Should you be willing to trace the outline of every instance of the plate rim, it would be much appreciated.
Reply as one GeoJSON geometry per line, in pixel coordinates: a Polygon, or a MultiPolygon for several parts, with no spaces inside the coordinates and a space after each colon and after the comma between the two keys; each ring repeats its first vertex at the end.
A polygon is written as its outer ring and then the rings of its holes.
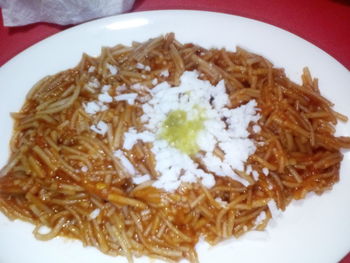
{"type": "Polygon", "coordinates": [[[217,15],[224,16],[233,17],[241,19],[255,23],[263,24],[265,26],[271,27],[275,30],[281,31],[296,38],[300,41],[300,39],[303,43],[313,47],[322,52],[329,58],[336,62],[338,66],[340,65],[343,69],[347,70],[344,65],[343,65],[333,57],[323,50],[318,47],[312,43],[306,40],[291,32],[268,23],[264,22],[258,20],[236,15],[224,13],[208,11],[190,10],[184,9],[186,10],[174,10],[171,9],[167,10],[157,10],[137,12],[107,17],[94,20],[66,29],[60,32],[54,34],[34,44],[18,54],[3,65],[0,69],[0,78],[3,68],[11,67],[11,64],[16,63],[16,61],[21,59],[21,57],[31,52],[32,49],[44,44],[48,40],[54,40],[54,38],[59,37],[65,34],[81,28],[86,27],[97,22],[102,23],[116,18],[119,20],[127,19],[133,16],[141,15],[146,14],[148,15],[152,13],[164,13],[168,12],[177,13],[191,13],[193,12],[197,14],[217,15]]]}

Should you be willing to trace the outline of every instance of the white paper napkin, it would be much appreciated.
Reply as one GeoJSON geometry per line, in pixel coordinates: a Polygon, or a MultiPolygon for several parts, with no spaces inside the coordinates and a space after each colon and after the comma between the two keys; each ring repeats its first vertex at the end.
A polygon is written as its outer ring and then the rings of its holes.
{"type": "Polygon", "coordinates": [[[7,26],[17,26],[29,24],[37,22],[46,22],[64,25],[71,24],[76,24],[96,18],[108,16],[129,11],[132,7],[134,3],[134,0],[0,0],[0,6],[2,10],[4,25],[7,26]]]}

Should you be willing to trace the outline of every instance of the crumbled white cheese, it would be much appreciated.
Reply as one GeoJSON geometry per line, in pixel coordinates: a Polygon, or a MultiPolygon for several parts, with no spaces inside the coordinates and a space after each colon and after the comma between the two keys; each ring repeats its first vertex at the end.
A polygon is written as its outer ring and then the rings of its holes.
{"type": "Polygon", "coordinates": [[[99,83],[98,79],[93,77],[94,78],[91,78],[89,82],[86,84],[88,88],[96,89],[97,88],[100,86],[100,81],[99,83]]]}
{"type": "Polygon", "coordinates": [[[133,105],[135,103],[135,99],[136,99],[138,94],[136,93],[125,93],[114,97],[115,100],[118,101],[128,101],[126,102],[130,105],[133,105]]]}
{"type": "Polygon", "coordinates": [[[255,143],[257,144],[255,145],[260,146],[264,146],[265,144],[265,142],[261,141],[255,143]]]}
{"type": "Polygon", "coordinates": [[[129,160],[124,154],[121,150],[118,150],[114,152],[114,156],[120,159],[121,163],[130,175],[136,175],[136,171],[133,165],[129,160]]]}
{"type": "Polygon", "coordinates": [[[221,205],[223,207],[225,207],[229,204],[227,202],[223,200],[219,197],[215,198],[215,201],[221,205]]]}
{"type": "Polygon", "coordinates": [[[142,133],[137,133],[136,129],[132,128],[130,128],[124,135],[124,142],[123,147],[127,150],[129,150],[133,148],[134,144],[136,144],[138,140],[140,140],[144,142],[153,142],[155,139],[155,135],[152,133],[148,131],[140,132],[142,133]]]}
{"type": "Polygon", "coordinates": [[[214,151],[216,145],[216,141],[215,140],[214,135],[209,132],[205,130],[200,131],[197,138],[197,144],[199,145],[200,149],[206,152],[210,152],[210,153],[214,151]]]}
{"type": "Polygon", "coordinates": [[[118,86],[116,90],[119,92],[122,92],[127,90],[127,88],[124,84],[120,86],[118,86]]]}
{"type": "Polygon", "coordinates": [[[277,218],[280,216],[281,216],[282,213],[277,206],[275,201],[272,198],[267,204],[269,209],[272,216],[272,218],[276,219],[277,218]]]}
{"type": "Polygon", "coordinates": [[[241,183],[245,186],[249,186],[249,182],[235,173],[236,172],[233,172],[232,168],[228,162],[223,161],[219,158],[211,153],[212,152],[207,152],[204,157],[202,155],[202,160],[205,164],[208,170],[214,173],[218,176],[228,176],[237,181],[241,183]]]}
{"type": "Polygon", "coordinates": [[[100,213],[100,209],[98,208],[94,209],[89,215],[89,219],[92,220],[96,219],[99,215],[100,213]]]}
{"type": "Polygon", "coordinates": [[[89,102],[83,105],[85,112],[89,114],[93,114],[92,115],[97,113],[98,112],[102,111],[101,105],[100,105],[96,102],[94,101],[90,101],[92,102],[89,102]]]}
{"type": "Polygon", "coordinates": [[[116,75],[118,72],[118,68],[115,66],[108,63],[106,65],[111,75],[116,75]]]}
{"type": "Polygon", "coordinates": [[[149,175],[147,173],[146,175],[140,176],[134,176],[132,179],[134,184],[139,184],[149,181],[151,179],[149,175]]]}
{"type": "Polygon", "coordinates": [[[90,66],[88,69],[89,74],[90,73],[94,72],[96,68],[94,66],[90,66]]]}
{"type": "MultiPolygon", "coordinates": [[[[218,176],[228,176],[247,186],[249,182],[234,172],[234,170],[244,171],[244,165],[249,156],[254,153],[256,148],[254,142],[248,138],[249,134],[247,128],[251,122],[256,123],[260,117],[257,111],[257,104],[255,100],[251,100],[246,104],[234,109],[228,108],[229,100],[226,90],[224,81],[220,81],[216,86],[212,86],[210,82],[198,79],[199,74],[195,71],[185,71],[181,77],[181,85],[173,88],[168,82],[162,82],[150,90],[151,99],[142,105],[143,113],[140,119],[147,131],[152,134],[154,139],[152,148],[156,161],[156,169],[160,175],[154,183],[153,186],[170,191],[177,189],[182,182],[192,182],[201,181],[205,187],[209,188],[215,185],[215,179],[212,174],[204,171],[187,155],[175,148],[170,146],[166,141],[159,138],[159,134],[169,113],[178,110],[186,111],[188,120],[196,118],[199,114],[203,114],[205,119],[203,130],[199,132],[196,142],[200,150],[204,153],[199,156],[209,172],[212,172],[218,176]],[[224,159],[222,160],[214,154],[215,147],[219,147],[224,152],[224,159]]],[[[138,139],[143,140],[132,127],[124,136],[124,149],[130,149],[138,139]]]]}
{"type": "Polygon", "coordinates": [[[138,98],[137,99],[140,103],[144,104],[145,103],[151,99],[151,96],[148,94],[145,95],[136,97],[138,98]]]}
{"type": "Polygon", "coordinates": [[[138,92],[136,93],[142,92],[142,97],[144,94],[144,92],[149,93],[150,93],[150,89],[146,86],[142,84],[138,83],[134,83],[136,84],[131,85],[131,90],[138,92]]]}
{"type": "Polygon", "coordinates": [[[257,226],[261,224],[266,218],[266,214],[265,211],[262,211],[256,218],[254,224],[257,226]]]}
{"type": "Polygon", "coordinates": [[[155,86],[156,84],[157,86],[158,80],[157,78],[154,78],[151,83],[153,83],[151,84],[155,86]]]}
{"type": "Polygon", "coordinates": [[[104,93],[108,92],[111,87],[111,85],[106,85],[102,86],[102,90],[101,88],[102,93],[104,93]]]}
{"type": "MultiPolygon", "coordinates": [[[[108,93],[109,88],[110,90],[110,85],[104,85],[101,89],[102,94],[101,92],[98,96],[98,100],[89,102],[83,105],[85,112],[92,115],[96,114],[98,112],[104,111],[110,108],[104,103],[110,103],[114,100],[113,99],[108,93]]],[[[96,85],[98,84],[96,83],[95,83],[96,85]]]]}
{"type": "Polygon", "coordinates": [[[139,91],[137,90],[142,90],[143,89],[143,85],[140,84],[140,83],[136,83],[134,84],[130,87],[134,90],[139,91]]]}
{"type": "Polygon", "coordinates": [[[259,133],[261,131],[261,127],[259,125],[255,125],[251,128],[253,128],[253,132],[255,133],[259,133]]]}
{"type": "Polygon", "coordinates": [[[250,165],[249,164],[246,168],[246,172],[248,175],[251,174],[252,170],[252,166],[250,165]]]}
{"type": "Polygon", "coordinates": [[[146,71],[150,71],[151,70],[150,66],[146,65],[145,67],[145,65],[141,63],[137,63],[135,67],[138,69],[144,70],[143,69],[146,71]]]}
{"type": "Polygon", "coordinates": [[[269,172],[268,168],[264,167],[262,170],[263,174],[266,176],[268,176],[269,172]]]}
{"type": "Polygon", "coordinates": [[[82,172],[86,173],[88,171],[88,167],[86,166],[82,166],[81,169],[82,172]]]}
{"type": "Polygon", "coordinates": [[[250,122],[255,122],[259,120],[260,116],[256,112],[256,110],[257,104],[255,100],[250,100],[248,103],[232,110],[225,110],[224,115],[227,115],[227,121],[229,125],[229,130],[230,130],[234,133],[236,137],[245,138],[249,136],[249,134],[247,130],[247,128],[250,122]],[[229,112],[233,112],[230,115],[229,112]]]}
{"type": "Polygon", "coordinates": [[[135,67],[138,69],[144,69],[145,67],[146,66],[141,63],[137,63],[135,67]]]}
{"type": "Polygon", "coordinates": [[[90,129],[99,134],[104,135],[105,135],[108,130],[108,126],[105,122],[101,121],[100,121],[95,125],[90,126],[90,129]]]}
{"type": "Polygon", "coordinates": [[[109,92],[105,92],[103,93],[98,96],[98,100],[101,102],[106,103],[110,103],[114,100],[113,99],[108,93],[109,92]]]}
{"type": "Polygon", "coordinates": [[[164,70],[160,72],[160,76],[167,77],[169,77],[169,71],[168,70],[164,70]]]}
{"type": "Polygon", "coordinates": [[[148,209],[144,209],[146,210],[142,210],[140,213],[142,217],[146,216],[151,214],[151,211],[148,209]]]}
{"type": "Polygon", "coordinates": [[[104,111],[109,109],[109,107],[102,102],[101,101],[97,101],[97,102],[101,109],[100,111],[104,111]]]}
{"type": "Polygon", "coordinates": [[[200,169],[196,163],[187,155],[182,153],[177,149],[169,146],[166,140],[155,140],[153,143],[152,152],[154,153],[156,160],[156,164],[155,169],[160,172],[160,176],[157,179],[153,184],[154,187],[161,188],[165,190],[170,192],[176,190],[180,185],[183,182],[193,183],[199,180],[202,184],[208,188],[210,188],[215,185],[215,181],[214,177],[210,174],[205,173],[202,169],[200,169]]]}
{"type": "Polygon", "coordinates": [[[258,181],[259,177],[259,173],[257,171],[253,170],[252,173],[253,177],[255,181],[258,181]]]}

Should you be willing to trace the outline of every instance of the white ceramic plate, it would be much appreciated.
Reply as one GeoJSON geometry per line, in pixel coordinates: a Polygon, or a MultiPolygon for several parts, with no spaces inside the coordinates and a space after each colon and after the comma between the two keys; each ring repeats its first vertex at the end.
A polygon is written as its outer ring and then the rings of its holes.
{"type": "MultiPolygon", "coordinates": [[[[0,166],[4,164],[8,157],[8,142],[11,136],[12,124],[9,113],[20,109],[26,93],[34,83],[45,76],[76,65],[80,59],[83,52],[98,56],[101,46],[112,46],[119,43],[130,44],[132,40],[141,41],[169,32],[175,32],[178,39],[183,42],[193,42],[206,47],[225,47],[233,51],[237,45],[266,57],[279,67],[283,67],[290,78],[298,82],[304,66],[308,66],[314,76],[318,76],[321,92],[335,103],[335,109],[350,117],[349,97],[350,74],[348,70],[327,54],[313,45],[292,34],[270,25],[240,17],[216,13],[193,11],[150,11],[152,12],[134,13],[97,20],[70,29],[53,36],[37,44],[18,55],[0,69],[0,133],[2,138],[0,142],[0,166]]],[[[332,191],[320,196],[310,196],[304,201],[294,202],[267,232],[268,237],[260,240],[252,240],[248,237],[229,241],[212,248],[202,244],[198,249],[200,262],[304,262],[333,263],[341,259],[350,249],[350,169],[350,153],[346,151],[342,165],[340,181],[332,191]]],[[[127,262],[123,257],[114,258],[104,255],[93,248],[83,248],[80,242],[59,238],[46,242],[36,241],[32,235],[33,226],[22,222],[10,222],[0,213],[0,263],[42,263],[46,262],[55,263],[106,263],[127,262]]],[[[350,124],[341,124],[336,128],[339,135],[350,136],[350,124]]],[[[142,258],[138,262],[150,262],[150,259],[142,258]]]]}

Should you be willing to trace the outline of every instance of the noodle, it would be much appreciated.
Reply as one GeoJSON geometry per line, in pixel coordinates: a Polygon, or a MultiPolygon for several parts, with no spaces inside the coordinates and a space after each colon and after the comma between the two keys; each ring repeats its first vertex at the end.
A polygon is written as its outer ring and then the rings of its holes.
{"type": "MultiPolygon", "coordinates": [[[[36,224],[33,235],[40,240],[48,240],[60,235],[81,240],[85,245],[98,247],[105,254],[125,256],[130,263],[134,256],[147,256],[175,262],[185,258],[192,262],[198,262],[195,246],[201,236],[212,245],[233,236],[238,237],[250,230],[263,230],[273,215],[268,202],[275,202],[280,210],[284,210],[293,199],[302,199],[309,192],[321,194],[339,181],[339,170],[342,159],[341,148],[350,148],[350,137],[334,137],[336,120],[347,121],[347,117],[332,110],[333,104],[320,94],[318,82],[306,67],[303,71],[301,86],[289,80],[282,69],[276,69],[267,59],[238,48],[236,52],[214,49],[208,50],[193,44],[178,43],[172,33],[141,43],[133,43],[131,47],[120,45],[110,48],[103,48],[100,57],[94,58],[84,54],[80,64],[76,67],[42,79],[30,90],[21,111],[12,115],[15,121],[9,161],[0,172],[0,210],[11,219],[17,218],[36,224]],[[235,108],[256,99],[261,117],[258,123],[262,130],[248,135],[256,143],[256,150],[245,163],[245,171],[235,171],[240,178],[247,181],[248,186],[231,178],[214,175],[216,183],[211,189],[198,182],[185,183],[173,193],[152,186],[159,176],[151,142],[139,141],[129,150],[123,149],[126,132],[132,127],[143,130],[141,103],[157,83],[167,82],[177,86],[184,71],[198,71],[200,78],[216,85],[220,80],[224,80],[230,108],[235,108]],[[137,94],[139,99],[132,105],[123,100],[110,102],[108,108],[103,108],[104,103],[93,103],[101,97],[106,100],[125,93],[137,94]],[[148,174],[150,179],[136,184],[132,168],[138,174],[148,174]],[[40,229],[45,226],[51,229],[47,234],[41,234],[40,229]],[[123,157],[114,155],[117,150],[122,150],[123,157]],[[252,175],[247,171],[248,167],[254,171],[252,175]],[[262,214],[266,217],[257,223],[262,214]],[[107,123],[105,129],[100,124],[107,123]]],[[[222,161],[226,153],[217,145],[213,155],[222,161]]],[[[203,171],[210,171],[201,159],[193,156],[193,160],[203,171]]],[[[251,131],[255,128],[251,124],[247,130],[251,131]]]]}

